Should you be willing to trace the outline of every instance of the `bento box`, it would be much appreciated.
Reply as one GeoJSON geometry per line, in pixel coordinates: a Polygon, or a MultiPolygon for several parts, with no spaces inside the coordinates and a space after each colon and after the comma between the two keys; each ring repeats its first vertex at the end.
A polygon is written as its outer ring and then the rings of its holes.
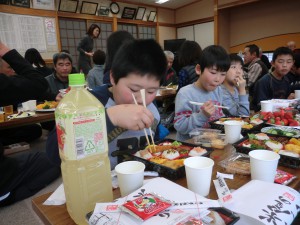
{"type": "Polygon", "coordinates": [[[242,125],[241,135],[245,135],[250,132],[260,131],[261,129],[264,125],[264,121],[258,118],[251,118],[251,119],[248,117],[223,117],[216,120],[210,121],[209,123],[212,129],[216,129],[221,130],[222,133],[224,133],[224,122],[230,120],[234,120],[241,121],[245,124],[242,125]]]}
{"type": "Polygon", "coordinates": [[[179,142],[172,139],[165,139],[155,143],[156,150],[152,149],[152,146],[150,146],[151,151],[149,150],[149,146],[145,146],[145,149],[138,151],[132,155],[133,159],[145,163],[146,169],[144,170],[154,171],[158,172],[161,176],[174,180],[185,176],[184,159],[191,156],[202,156],[209,157],[210,153],[212,152],[212,148],[204,147],[197,145],[183,142],[179,142]]]}
{"type": "Polygon", "coordinates": [[[252,150],[259,149],[265,149],[277,152],[280,154],[279,164],[287,167],[296,168],[300,168],[300,139],[293,138],[280,136],[276,136],[268,134],[262,133],[250,133],[245,137],[233,144],[237,151],[242,153],[247,154],[252,150]]]}

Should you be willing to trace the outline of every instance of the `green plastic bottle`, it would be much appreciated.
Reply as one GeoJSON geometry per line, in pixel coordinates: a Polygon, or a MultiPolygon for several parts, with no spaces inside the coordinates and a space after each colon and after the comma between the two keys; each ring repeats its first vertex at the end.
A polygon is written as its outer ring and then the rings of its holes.
{"type": "Polygon", "coordinates": [[[106,124],[104,107],[90,92],[85,89],[85,79],[84,74],[69,74],[69,82],[70,90],[63,98],[56,109],[55,114],[58,141],[61,160],[61,167],[66,199],[67,209],[72,219],[78,224],[87,224],[85,217],[87,213],[93,210],[96,202],[109,202],[113,200],[111,177],[110,168],[110,163],[108,155],[108,148],[106,124]]]}

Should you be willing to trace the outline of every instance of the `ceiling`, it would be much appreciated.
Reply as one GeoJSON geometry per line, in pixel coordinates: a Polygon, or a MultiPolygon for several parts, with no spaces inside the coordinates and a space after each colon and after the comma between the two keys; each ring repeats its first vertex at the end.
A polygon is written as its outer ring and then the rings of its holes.
{"type": "MultiPolygon", "coordinates": [[[[142,4],[140,5],[144,5],[144,4],[153,6],[157,7],[161,7],[173,9],[176,9],[194,2],[196,2],[196,0],[169,0],[168,2],[161,4],[154,3],[158,0],[128,0],[125,2],[130,3],[132,3],[137,5],[142,4]]],[[[120,0],[116,2],[123,2],[120,0]]]]}

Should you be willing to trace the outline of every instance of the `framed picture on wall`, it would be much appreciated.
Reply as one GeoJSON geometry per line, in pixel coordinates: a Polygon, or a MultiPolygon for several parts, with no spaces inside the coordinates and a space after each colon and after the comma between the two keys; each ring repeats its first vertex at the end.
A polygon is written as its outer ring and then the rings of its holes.
{"type": "Polygon", "coordinates": [[[58,11],[59,9],[59,11],[68,12],[76,13],[78,5],[78,1],[74,0],[60,0],[58,11]]]}
{"type": "Polygon", "coordinates": [[[127,19],[133,19],[135,15],[136,11],[136,10],[135,8],[125,7],[122,14],[122,18],[127,19]]]}
{"type": "Polygon", "coordinates": [[[144,15],[146,10],[146,8],[142,7],[138,7],[138,8],[135,18],[137,20],[143,20],[144,15]]]}
{"type": "Polygon", "coordinates": [[[89,2],[83,1],[82,4],[80,13],[85,14],[95,15],[97,10],[98,4],[99,3],[89,2]]]}
{"type": "Polygon", "coordinates": [[[0,0],[0,4],[4,4],[8,5],[9,4],[9,0],[0,0]]]}
{"type": "Polygon", "coordinates": [[[156,15],[156,11],[151,11],[148,18],[148,21],[153,22],[154,22],[156,15]]]}
{"type": "Polygon", "coordinates": [[[51,10],[55,10],[55,5],[54,0],[33,0],[32,3],[33,4],[33,8],[40,9],[51,10]]]}
{"type": "Polygon", "coordinates": [[[11,5],[17,6],[30,8],[30,0],[11,0],[11,5]]]}
{"type": "Polygon", "coordinates": [[[108,16],[109,14],[110,8],[105,6],[100,6],[100,9],[98,11],[98,15],[101,16],[108,16]]]}

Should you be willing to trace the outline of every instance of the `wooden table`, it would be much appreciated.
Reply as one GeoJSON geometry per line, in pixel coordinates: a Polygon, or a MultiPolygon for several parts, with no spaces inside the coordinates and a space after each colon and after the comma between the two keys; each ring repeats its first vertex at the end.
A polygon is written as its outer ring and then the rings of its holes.
{"type": "Polygon", "coordinates": [[[43,122],[52,121],[55,119],[54,114],[54,112],[36,112],[36,114],[30,117],[23,118],[19,118],[13,119],[3,122],[0,123],[0,130],[2,129],[6,129],[16,127],[18,127],[31,124],[39,123],[43,122]]]}
{"type": "MultiPolygon", "coordinates": [[[[46,206],[42,203],[53,193],[48,193],[32,199],[32,205],[33,209],[41,219],[46,225],[75,225],[74,221],[70,217],[66,209],[66,205],[58,206],[46,206]]],[[[215,178],[217,171],[222,172],[222,169],[217,163],[226,157],[231,153],[233,149],[231,145],[229,145],[223,150],[217,150],[213,151],[210,157],[215,161],[213,172],[213,178],[215,178]]],[[[233,180],[226,179],[227,184],[230,189],[237,189],[243,185],[250,181],[250,176],[235,175],[233,180]]],[[[293,174],[297,176],[297,177],[289,186],[299,191],[300,189],[300,169],[295,169],[279,166],[279,170],[280,169],[293,174]]],[[[209,199],[218,199],[216,192],[213,182],[211,185],[210,192],[208,196],[209,199]]],[[[187,187],[186,179],[185,177],[174,181],[184,187],[187,187]]],[[[119,189],[114,190],[114,199],[120,197],[119,189]]]]}
{"type": "Polygon", "coordinates": [[[169,99],[175,99],[176,95],[176,92],[172,92],[174,93],[170,93],[161,95],[157,95],[155,98],[156,101],[163,101],[169,99]]]}

